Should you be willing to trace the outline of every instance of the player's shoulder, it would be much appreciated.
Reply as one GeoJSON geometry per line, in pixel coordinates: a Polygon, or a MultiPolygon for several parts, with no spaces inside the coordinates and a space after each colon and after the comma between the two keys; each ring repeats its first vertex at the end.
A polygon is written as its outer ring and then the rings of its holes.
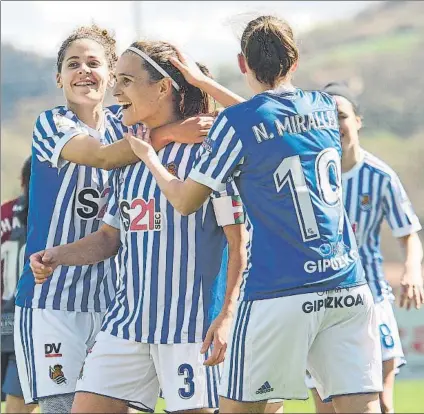
{"type": "Polygon", "coordinates": [[[385,162],[376,156],[371,153],[367,151],[363,151],[364,155],[364,160],[363,167],[367,168],[375,173],[385,176],[390,179],[397,178],[396,172],[385,162]]]}
{"type": "Polygon", "coordinates": [[[35,129],[47,134],[53,125],[57,128],[66,127],[71,127],[78,123],[78,119],[74,113],[69,109],[65,106],[61,105],[41,112],[38,116],[35,123],[35,129]]]}

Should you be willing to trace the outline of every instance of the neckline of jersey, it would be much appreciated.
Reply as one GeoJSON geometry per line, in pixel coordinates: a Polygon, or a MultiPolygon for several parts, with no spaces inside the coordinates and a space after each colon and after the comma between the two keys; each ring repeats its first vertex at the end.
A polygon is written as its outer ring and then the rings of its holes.
{"type": "Polygon", "coordinates": [[[342,172],[342,177],[343,179],[347,179],[352,178],[359,169],[363,166],[365,159],[365,151],[361,148],[359,153],[360,155],[360,159],[350,170],[343,173],[342,172]]]}
{"type": "Polygon", "coordinates": [[[78,120],[82,127],[86,128],[88,131],[90,136],[92,136],[95,138],[100,139],[104,136],[106,128],[105,125],[106,120],[106,116],[105,109],[103,109],[103,115],[101,123],[99,129],[95,129],[91,127],[86,124],[81,120],[78,117],[75,113],[66,106],[66,110],[72,112],[78,120]]]}

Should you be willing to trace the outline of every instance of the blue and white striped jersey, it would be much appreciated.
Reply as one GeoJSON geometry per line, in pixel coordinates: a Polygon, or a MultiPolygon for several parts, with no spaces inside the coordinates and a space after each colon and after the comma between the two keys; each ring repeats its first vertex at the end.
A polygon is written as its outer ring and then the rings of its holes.
{"type": "Polygon", "coordinates": [[[257,300],[359,285],[366,283],[353,232],[347,220],[342,200],[341,181],[341,151],[338,120],[335,102],[329,95],[319,92],[306,92],[295,88],[284,91],[270,91],[259,94],[248,101],[225,109],[216,120],[189,175],[192,179],[218,191],[229,181],[234,180],[240,192],[250,228],[250,263],[243,282],[241,296],[243,300],[257,300]]]}
{"type": "MultiPolygon", "coordinates": [[[[102,330],[119,337],[145,343],[190,343],[202,341],[208,327],[211,301],[216,294],[213,290],[214,281],[220,270],[223,251],[226,241],[222,226],[242,222],[243,212],[239,197],[232,183],[224,192],[215,195],[215,199],[209,198],[196,213],[184,217],[176,211],[161,192],[153,176],[143,162],[123,168],[114,178],[114,187],[103,222],[120,229],[121,247],[118,255],[120,264],[119,271],[120,282],[117,294],[104,319],[102,330]]],[[[174,175],[184,180],[190,170],[200,145],[192,145],[172,143],[160,151],[158,155],[163,165],[174,175]]]]}
{"type": "Polygon", "coordinates": [[[361,151],[362,160],[355,165],[350,171],[342,174],[344,201],[345,207],[356,236],[360,255],[368,283],[376,301],[380,301],[386,296],[391,296],[391,288],[384,276],[382,264],[383,260],[380,247],[380,232],[383,219],[386,219],[395,237],[400,237],[408,235],[421,229],[419,221],[413,210],[407,195],[396,173],[380,159],[365,151],[361,151]]]}
{"type": "Polygon", "coordinates": [[[60,157],[61,150],[68,141],[79,134],[90,134],[105,143],[111,143],[121,138],[126,130],[119,120],[119,107],[115,106],[104,110],[104,124],[100,131],[94,130],[82,123],[73,112],[62,106],[41,113],[34,126],[32,146],[32,173],[30,183],[28,234],[24,270],[18,284],[16,302],[17,306],[60,310],[90,312],[104,312],[115,294],[116,286],[116,266],[114,258],[94,265],[73,267],[59,266],[44,285],[35,285],[33,275],[29,265],[29,256],[38,251],[55,246],[73,242],[97,230],[105,213],[112,174],[106,171],[69,162],[60,157]]]}

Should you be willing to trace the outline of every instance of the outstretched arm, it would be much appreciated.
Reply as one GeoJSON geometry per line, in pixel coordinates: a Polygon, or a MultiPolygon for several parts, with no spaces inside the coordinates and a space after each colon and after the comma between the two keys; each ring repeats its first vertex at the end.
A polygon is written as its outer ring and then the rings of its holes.
{"type": "Polygon", "coordinates": [[[30,265],[37,283],[44,283],[47,279],[59,265],[71,266],[90,265],[107,259],[115,255],[118,251],[120,243],[119,233],[119,229],[103,223],[99,230],[75,242],[69,244],[57,246],[35,253],[30,256],[30,265]]]}

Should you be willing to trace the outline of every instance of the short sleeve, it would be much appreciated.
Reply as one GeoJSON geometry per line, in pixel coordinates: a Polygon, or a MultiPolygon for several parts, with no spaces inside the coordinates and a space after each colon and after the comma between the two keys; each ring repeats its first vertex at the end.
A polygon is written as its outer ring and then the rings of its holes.
{"type": "Polygon", "coordinates": [[[239,165],[243,159],[243,148],[242,143],[237,135],[235,130],[230,124],[226,116],[226,111],[223,111],[218,117],[202,145],[199,149],[191,171],[189,175],[191,179],[219,192],[226,189],[226,183],[235,173],[239,165]]]}
{"type": "Polygon", "coordinates": [[[245,216],[243,204],[236,185],[233,179],[230,179],[226,184],[225,190],[218,192],[213,192],[211,195],[213,207],[218,225],[222,227],[234,224],[243,224],[245,221],[245,216]]]}
{"type": "Polygon", "coordinates": [[[59,110],[50,110],[44,112],[38,117],[33,130],[33,147],[39,159],[50,162],[53,167],[60,168],[66,165],[67,161],[60,158],[61,152],[66,143],[76,136],[84,133],[80,125],[74,120],[66,116],[66,111],[64,114],[59,110]]]}
{"type": "Polygon", "coordinates": [[[120,223],[119,200],[119,187],[120,171],[116,171],[113,178],[109,195],[106,212],[103,218],[103,222],[115,228],[120,229],[120,223]]]}
{"type": "Polygon", "coordinates": [[[418,231],[422,228],[418,218],[413,209],[410,201],[403,186],[402,185],[398,176],[393,173],[388,181],[387,187],[384,196],[384,213],[387,221],[392,231],[392,234],[396,237],[402,237],[418,231]]]}

